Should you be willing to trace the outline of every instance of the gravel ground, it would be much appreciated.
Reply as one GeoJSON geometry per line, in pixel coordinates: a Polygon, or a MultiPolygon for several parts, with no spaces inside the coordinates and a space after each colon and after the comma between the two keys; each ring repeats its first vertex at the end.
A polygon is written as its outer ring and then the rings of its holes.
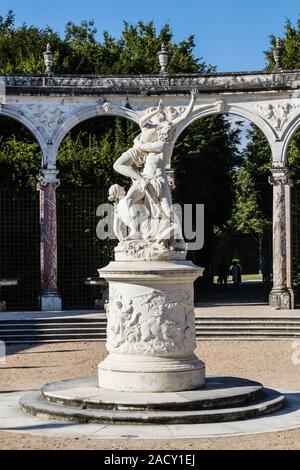
{"type": "MultiPolygon", "coordinates": [[[[0,365],[0,391],[11,391],[36,389],[48,382],[68,378],[91,375],[96,373],[96,366],[106,355],[104,343],[77,343],[73,342],[33,346],[29,345],[8,346],[6,363],[0,365]]],[[[208,375],[227,375],[243,377],[263,382],[264,386],[300,391],[300,365],[294,365],[292,360],[293,350],[293,341],[203,341],[198,345],[197,353],[206,363],[208,375]]],[[[105,449],[109,450],[142,449],[188,449],[296,449],[300,449],[300,429],[293,431],[228,438],[155,440],[129,439],[119,441],[82,438],[60,438],[38,437],[26,434],[19,434],[0,432],[0,449],[105,449]]]]}

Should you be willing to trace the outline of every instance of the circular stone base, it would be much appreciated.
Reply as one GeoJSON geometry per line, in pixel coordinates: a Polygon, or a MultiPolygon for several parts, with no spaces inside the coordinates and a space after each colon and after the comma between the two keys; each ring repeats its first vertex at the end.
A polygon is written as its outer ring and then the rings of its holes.
{"type": "Polygon", "coordinates": [[[79,379],[67,380],[45,385],[42,389],[42,395],[46,401],[57,404],[88,409],[127,410],[185,410],[190,409],[195,410],[217,408],[231,405],[231,406],[253,401],[261,397],[263,392],[263,386],[258,383],[243,379],[223,377],[219,378],[211,378],[207,379],[206,386],[199,390],[179,392],[155,393],[133,393],[113,391],[98,388],[94,377],[88,377],[79,379]]]}
{"type": "Polygon", "coordinates": [[[110,354],[98,365],[98,386],[102,389],[111,390],[111,394],[115,391],[134,393],[138,392],[147,393],[151,392],[164,393],[198,389],[204,386],[205,382],[205,364],[195,355],[180,358],[175,358],[148,356],[131,356],[110,354]]]}
{"type": "Polygon", "coordinates": [[[256,417],[277,411],[282,407],[285,397],[275,391],[263,389],[261,384],[243,379],[223,377],[212,377],[207,379],[206,386],[199,390],[171,393],[128,393],[103,390],[98,388],[96,378],[87,378],[61,381],[44,386],[41,392],[31,392],[21,397],[20,402],[21,407],[24,411],[33,415],[55,420],[60,420],[79,423],[105,423],[134,424],[138,423],[151,424],[183,424],[219,422],[225,422],[256,417]]]}

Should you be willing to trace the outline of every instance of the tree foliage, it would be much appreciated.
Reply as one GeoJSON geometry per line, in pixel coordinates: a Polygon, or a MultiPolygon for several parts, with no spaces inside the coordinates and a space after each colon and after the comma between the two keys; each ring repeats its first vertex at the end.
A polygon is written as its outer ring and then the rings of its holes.
{"type": "Polygon", "coordinates": [[[241,153],[240,165],[236,168],[233,179],[234,197],[234,201],[232,215],[223,228],[223,232],[219,233],[219,237],[225,234],[230,237],[240,235],[249,236],[260,243],[266,228],[270,225],[272,218],[272,188],[268,181],[270,175],[271,159],[271,150],[267,140],[262,131],[252,124],[251,124],[247,132],[248,143],[241,153]]]}
{"type": "Polygon", "coordinates": [[[193,253],[193,258],[196,263],[206,267],[206,272],[210,273],[215,240],[213,236],[213,230],[221,229],[231,215],[234,195],[233,186],[234,170],[240,159],[238,148],[240,141],[240,127],[233,128],[229,120],[224,116],[212,116],[197,121],[188,127],[183,133],[174,149],[173,165],[175,169],[177,186],[175,196],[175,201],[187,204],[204,204],[205,217],[204,232],[205,243],[203,251],[193,253]]]}
{"type": "MultiPolygon", "coordinates": [[[[59,74],[156,74],[159,70],[158,53],[163,42],[166,46],[170,57],[168,69],[172,73],[211,72],[214,68],[194,56],[194,36],[190,36],[180,42],[174,41],[172,30],[169,24],[165,24],[160,30],[156,29],[153,22],[145,23],[141,21],[134,25],[126,22],[119,38],[114,38],[107,31],[100,37],[93,21],[83,21],[78,25],[71,22],[67,23],[64,36],[59,35],[50,27],[41,29],[23,24],[20,28],[15,25],[14,14],[10,11],[5,18],[0,18],[0,73],[44,73],[43,53],[49,41],[54,52],[54,73],[59,74]]],[[[195,203],[204,203],[206,208],[206,231],[211,233],[215,225],[222,225],[231,214],[233,195],[232,179],[238,156],[239,130],[233,130],[225,117],[215,116],[203,120],[199,120],[185,131],[175,147],[174,162],[178,186],[176,198],[182,202],[195,203]]],[[[130,147],[138,131],[137,125],[123,119],[104,117],[87,121],[72,129],[62,143],[58,153],[58,165],[63,186],[72,188],[87,187],[107,187],[112,183],[117,182],[126,185],[127,181],[113,171],[112,164],[123,151],[130,147]]],[[[34,187],[36,174],[41,163],[41,152],[33,138],[24,137],[26,132],[11,121],[3,128],[0,158],[0,175],[7,174],[1,181],[5,187],[15,183],[22,187],[34,187]]],[[[209,244],[209,236],[206,236],[206,248],[209,244]]]]}
{"type": "Polygon", "coordinates": [[[73,131],[66,136],[59,150],[57,160],[60,173],[60,177],[65,187],[79,188],[80,187],[90,187],[94,188],[101,187],[108,188],[111,184],[118,183],[127,187],[128,183],[127,179],[115,173],[113,169],[113,162],[126,150],[132,146],[134,138],[139,130],[137,125],[123,118],[114,118],[110,117],[105,119],[98,118],[87,121],[82,125],[77,126],[73,131]]]}
{"type": "MultiPolygon", "coordinates": [[[[283,53],[281,61],[281,64],[284,70],[300,69],[300,20],[298,20],[294,26],[290,20],[286,18],[284,35],[281,39],[283,49],[283,53]]],[[[294,173],[294,177],[296,184],[300,184],[300,162],[299,164],[300,156],[300,130],[297,130],[292,139],[288,151],[288,162],[290,167],[294,173]]],[[[267,70],[272,70],[275,64],[272,51],[276,41],[276,37],[274,35],[270,35],[270,48],[265,53],[267,64],[267,70]]]]}
{"type": "Polygon", "coordinates": [[[231,215],[233,193],[232,182],[233,171],[239,160],[238,146],[240,133],[239,128],[233,128],[228,120],[223,116],[215,116],[198,120],[187,128],[179,139],[174,149],[173,164],[176,170],[177,182],[176,198],[184,203],[204,203],[207,211],[211,216],[214,225],[221,225],[231,215]]]}
{"type": "MultiPolygon", "coordinates": [[[[284,36],[281,40],[283,48],[283,53],[281,61],[281,64],[284,70],[300,69],[300,20],[296,21],[296,26],[293,26],[292,21],[286,18],[284,36]]],[[[265,53],[266,58],[267,62],[267,70],[271,70],[274,69],[275,63],[273,55],[273,49],[275,45],[276,41],[276,37],[272,34],[269,38],[270,38],[270,47],[265,53]]]]}
{"type": "Polygon", "coordinates": [[[169,72],[173,73],[180,72],[199,72],[213,69],[194,57],[193,52],[195,44],[193,35],[178,43],[174,42],[170,25],[166,24],[157,32],[153,22],[145,23],[139,21],[135,26],[124,21],[124,28],[119,38],[114,38],[107,32],[103,32],[103,37],[99,40],[93,20],[84,20],[78,25],[68,21],[63,38],[50,27],[42,29],[24,24],[19,27],[15,27],[15,20],[13,12],[9,11],[6,18],[0,17],[0,73],[43,73],[45,69],[43,58],[43,54],[49,41],[54,52],[54,69],[56,73],[99,74],[128,74],[157,73],[159,69],[158,52],[164,42],[170,54],[169,72]]]}
{"type": "MultiPolygon", "coordinates": [[[[239,233],[250,235],[256,238],[260,238],[266,226],[270,225],[272,218],[272,189],[268,182],[272,158],[270,147],[263,133],[256,126],[252,125],[248,134],[248,144],[243,153],[242,165],[238,170],[235,176],[235,201],[233,215],[228,224],[231,228],[235,226],[239,233]]],[[[282,67],[289,70],[300,68],[300,23],[299,19],[294,27],[290,20],[286,20],[284,36],[281,40],[283,48],[282,63],[282,67]]],[[[288,152],[288,158],[289,164],[295,175],[295,181],[300,184],[300,133],[298,130],[291,142],[288,152]]],[[[270,47],[265,53],[267,63],[266,70],[273,70],[275,65],[273,54],[273,49],[276,42],[276,37],[270,34],[270,47]]]]}

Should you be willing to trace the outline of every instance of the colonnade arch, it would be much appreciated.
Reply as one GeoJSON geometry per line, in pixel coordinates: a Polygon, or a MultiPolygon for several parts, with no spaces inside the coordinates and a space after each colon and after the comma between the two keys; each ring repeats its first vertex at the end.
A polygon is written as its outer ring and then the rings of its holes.
{"type": "Polygon", "coordinates": [[[215,107],[211,107],[206,109],[201,109],[194,112],[191,116],[189,120],[182,125],[177,134],[177,140],[183,131],[188,128],[191,124],[199,119],[203,119],[210,116],[217,115],[234,115],[242,118],[256,125],[262,132],[266,138],[268,142],[272,152],[272,154],[275,153],[275,149],[276,135],[274,131],[261,117],[250,112],[246,109],[240,107],[232,106],[228,109],[224,108],[218,111],[215,107]]]}
{"type": "MultiPolygon", "coordinates": [[[[124,113],[94,113],[92,108],[87,112],[79,113],[78,120],[70,119],[68,125],[63,127],[62,138],[55,157],[55,165],[59,180],[59,188],[56,184],[51,185],[52,198],[56,198],[57,214],[57,246],[48,247],[57,252],[57,284],[64,308],[94,308],[95,300],[99,298],[99,286],[94,284],[98,269],[109,262],[108,253],[113,253],[113,241],[99,240],[96,235],[96,228],[99,221],[97,215],[97,208],[100,204],[107,203],[108,191],[111,184],[123,182],[113,170],[114,159],[118,157],[114,147],[116,143],[112,137],[115,133],[116,127],[124,137],[123,151],[133,145],[133,140],[139,132],[139,126],[124,113]],[[82,171],[79,175],[77,168],[82,167],[82,171]]],[[[50,258],[54,259],[56,253],[52,253],[50,258]]]]}
{"type": "Polygon", "coordinates": [[[4,288],[5,300],[16,309],[27,308],[36,309],[38,304],[40,276],[39,253],[40,239],[39,220],[39,196],[36,190],[36,177],[43,163],[43,156],[40,143],[34,134],[33,129],[26,126],[22,120],[12,117],[12,113],[2,112],[0,116],[0,148],[1,152],[0,173],[0,277],[8,280],[9,288],[4,288]]]}
{"type": "MultiPolygon", "coordinates": [[[[112,115],[126,117],[137,123],[146,110],[158,104],[159,99],[163,98],[163,104],[172,108],[178,113],[188,105],[190,89],[198,89],[198,95],[193,112],[178,130],[177,138],[187,126],[199,118],[215,114],[233,114],[252,121],[266,136],[272,151],[273,166],[270,180],[273,184],[274,200],[273,232],[275,257],[274,272],[274,292],[270,299],[271,305],[277,308],[289,308],[293,305],[291,289],[288,282],[289,192],[290,180],[286,158],[288,144],[300,122],[300,71],[277,71],[272,72],[194,74],[126,76],[49,76],[29,75],[0,77],[1,85],[5,87],[6,99],[2,103],[0,112],[17,119],[32,131],[42,148],[43,156],[39,186],[43,191],[50,185],[55,186],[59,185],[56,157],[59,146],[67,132],[80,122],[91,117],[103,115],[112,115]]],[[[49,300],[41,308],[56,308],[60,305],[49,300]]],[[[45,219],[54,222],[55,212],[50,212],[45,219]]],[[[49,222],[48,230],[52,226],[49,222]]]]}
{"type": "Polygon", "coordinates": [[[13,120],[21,126],[25,127],[31,134],[34,139],[36,140],[40,147],[42,153],[42,157],[41,166],[42,167],[46,165],[47,157],[47,145],[45,137],[41,129],[37,128],[36,123],[26,116],[21,114],[16,110],[9,107],[4,107],[3,104],[0,108],[0,116],[3,116],[13,120]]]}
{"type": "MultiPolygon", "coordinates": [[[[224,216],[223,224],[230,219],[230,211],[226,212],[226,205],[231,207],[234,202],[233,196],[226,192],[226,188],[232,185],[231,177],[226,178],[226,174],[222,179],[223,184],[214,186],[214,181],[220,181],[220,175],[216,173],[215,178],[210,174],[210,170],[205,163],[206,158],[213,158],[212,164],[216,171],[222,171],[222,167],[218,170],[218,159],[214,160],[213,153],[205,154],[206,150],[200,151],[202,154],[203,170],[199,169],[199,178],[196,182],[192,174],[190,183],[193,187],[189,194],[191,200],[194,194],[199,194],[192,203],[203,203],[206,197],[201,189],[201,184],[204,183],[204,192],[208,193],[208,199],[205,203],[205,251],[211,250],[207,260],[207,253],[204,257],[201,252],[192,254],[194,263],[205,267],[204,277],[199,280],[199,302],[201,302],[201,291],[200,284],[213,283],[213,275],[216,275],[218,266],[223,258],[228,270],[233,259],[237,257],[241,262],[244,274],[257,273],[260,262],[263,257],[271,275],[272,269],[271,265],[272,259],[272,240],[270,232],[270,226],[266,225],[263,235],[259,237],[261,241],[254,241],[251,236],[233,234],[232,230],[227,230],[227,237],[224,233],[224,239],[221,244],[225,251],[216,248],[216,236],[206,230],[208,225],[217,226],[221,223],[217,221],[219,214],[224,216]],[[213,215],[213,206],[210,201],[210,190],[213,199],[219,206],[219,210],[213,215]],[[247,253],[242,247],[246,243],[251,245],[252,253],[250,260],[247,253]],[[219,187],[224,187],[223,198],[219,193],[219,187]],[[210,182],[207,188],[205,183],[208,177],[210,182]]],[[[178,134],[173,153],[180,159],[176,152],[176,144],[180,142],[181,138],[186,138],[191,127],[199,121],[203,121],[203,127],[201,125],[199,139],[203,138],[201,128],[204,128],[206,119],[222,115],[230,124],[231,118],[243,122],[240,132],[245,133],[242,138],[242,149],[236,145],[236,149],[231,156],[239,167],[242,154],[240,153],[246,145],[246,130],[250,124],[262,133],[269,151],[266,156],[269,166],[272,167],[272,152],[269,140],[273,134],[269,127],[265,131],[266,125],[259,127],[250,119],[251,113],[233,108],[220,111],[212,108],[198,113],[194,113],[188,123],[184,123],[178,134]]],[[[241,296],[251,302],[255,300],[261,302],[266,300],[271,284],[256,284],[252,286],[246,282],[246,287],[242,289],[242,294],[229,290],[228,292],[221,289],[204,292],[204,296],[210,298],[212,294],[222,297],[232,296],[232,301],[238,301],[241,296]]],[[[272,222],[272,188],[268,181],[268,173],[263,176],[265,188],[264,201],[265,216],[272,222]]],[[[197,170],[197,165],[192,165],[193,171],[189,166],[189,159],[185,158],[186,167],[184,167],[188,175],[191,170],[194,174],[197,170]]],[[[224,160],[230,161],[230,157],[224,148],[224,160]]],[[[216,147],[215,151],[222,157],[222,150],[216,147]]],[[[207,151],[211,153],[211,144],[208,143],[207,151]]],[[[213,121],[209,120],[206,125],[211,126],[213,121]]],[[[238,167],[233,167],[234,172],[238,167]]],[[[214,132],[214,126],[210,132],[214,132]]],[[[181,178],[176,178],[177,182],[181,178]]],[[[255,118],[256,122],[260,120],[255,118]]]]}
{"type": "Polygon", "coordinates": [[[92,106],[74,113],[67,118],[53,136],[52,141],[52,156],[51,163],[55,165],[57,153],[61,144],[68,133],[77,126],[81,124],[90,119],[101,117],[106,117],[111,116],[129,119],[137,124],[138,124],[139,120],[139,115],[136,113],[126,108],[121,107],[117,107],[108,112],[105,111],[105,108],[98,106],[92,106]]]}

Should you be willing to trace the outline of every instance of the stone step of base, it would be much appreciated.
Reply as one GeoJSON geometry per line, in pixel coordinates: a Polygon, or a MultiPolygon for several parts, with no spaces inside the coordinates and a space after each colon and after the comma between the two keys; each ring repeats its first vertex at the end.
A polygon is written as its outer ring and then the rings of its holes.
{"type": "Polygon", "coordinates": [[[210,334],[203,333],[196,336],[197,340],[210,339],[212,340],[219,339],[245,340],[246,341],[251,339],[255,339],[260,340],[260,339],[275,340],[285,340],[283,339],[291,340],[295,339],[296,340],[300,340],[300,335],[290,334],[284,334],[284,333],[269,335],[271,334],[241,334],[237,335],[225,333],[223,334],[210,333],[210,334]]]}
{"type": "Polygon", "coordinates": [[[300,332],[300,326],[287,326],[287,327],[280,325],[266,326],[262,325],[256,326],[252,326],[247,325],[241,326],[229,325],[231,326],[210,325],[208,326],[196,325],[196,331],[204,331],[202,330],[211,331],[209,330],[218,331],[242,331],[278,331],[291,331],[300,332]]]}
{"type": "MultiPolygon", "coordinates": [[[[70,325],[58,328],[56,327],[44,327],[44,325],[34,325],[27,328],[23,328],[18,326],[11,326],[4,329],[0,324],[0,335],[10,334],[13,332],[18,334],[35,333],[39,334],[48,333],[104,333],[105,335],[107,327],[105,326],[97,327],[99,326],[88,325],[81,327],[70,325]]],[[[266,325],[259,325],[255,326],[251,325],[210,325],[205,326],[196,324],[196,332],[207,331],[227,331],[240,332],[247,331],[251,332],[260,331],[283,331],[300,332],[300,327],[293,325],[274,325],[270,326],[266,325]]]]}
{"type": "Polygon", "coordinates": [[[19,325],[20,326],[26,327],[31,325],[34,326],[41,324],[42,325],[48,325],[51,327],[55,326],[59,327],[63,327],[70,324],[75,325],[81,326],[90,325],[101,326],[106,325],[108,319],[104,318],[99,320],[91,319],[85,319],[80,321],[76,319],[69,318],[58,320],[59,319],[51,320],[47,319],[25,320],[18,320],[20,319],[13,320],[0,320],[0,327],[19,325]]]}
{"type": "Polygon", "coordinates": [[[213,318],[210,320],[204,320],[195,318],[195,323],[199,325],[229,325],[227,326],[234,325],[238,325],[242,326],[249,325],[264,325],[268,326],[275,325],[284,325],[282,326],[291,325],[300,326],[300,321],[288,319],[283,321],[281,320],[258,320],[254,321],[249,319],[249,321],[244,321],[232,320],[230,321],[226,320],[220,321],[222,320],[216,320],[213,318]]]}
{"type": "Polygon", "coordinates": [[[13,335],[14,334],[8,335],[0,335],[0,340],[6,343],[13,342],[19,341],[17,342],[22,342],[25,340],[29,341],[33,341],[44,340],[44,341],[51,340],[58,342],[62,340],[67,340],[72,341],[76,339],[84,341],[88,341],[91,339],[106,340],[106,335],[102,335],[93,333],[87,334],[79,334],[81,333],[75,334],[74,333],[68,334],[62,334],[56,333],[40,335],[32,333],[33,334],[13,335]]]}
{"type": "MultiPolygon", "coordinates": [[[[100,328],[106,327],[108,321],[94,322],[84,322],[80,323],[69,321],[64,322],[60,323],[49,323],[42,320],[37,320],[33,322],[28,323],[24,323],[17,321],[7,323],[0,321],[0,329],[11,328],[9,327],[20,328],[27,328],[40,326],[40,325],[46,328],[57,328],[74,327],[83,328],[87,327],[100,328]]],[[[244,326],[258,326],[262,325],[267,326],[296,326],[300,327],[300,322],[298,321],[284,320],[286,321],[275,321],[277,320],[269,321],[252,321],[252,320],[240,322],[241,321],[215,321],[215,319],[211,319],[210,321],[204,321],[197,319],[195,321],[195,325],[202,326],[229,326],[229,327],[234,325],[243,327],[244,326]]]]}
{"type": "Polygon", "coordinates": [[[28,332],[34,332],[38,333],[49,332],[61,332],[66,333],[79,332],[90,333],[95,332],[106,333],[106,326],[98,327],[100,326],[85,325],[84,327],[80,327],[71,325],[65,325],[65,327],[46,327],[43,325],[33,325],[29,327],[25,328],[17,326],[12,326],[5,328],[0,325],[0,334],[9,334],[12,332],[20,332],[20,334],[28,332]]]}
{"type": "Polygon", "coordinates": [[[45,401],[41,392],[30,392],[21,397],[20,401],[20,405],[23,411],[29,414],[39,417],[57,421],[80,423],[94,423],[109,424],[113,423],[124,424],[185,424],[217,422],[226,422],[253,418],[275,412],[282,408],[284,401],[284,396],[273,390],[264,390],[263,396],[254,403],[218,409],[201,410],[185,410],[181,411],[171,410],[143,410],[139,411],[133,410],[123,411],[119,410],[95,409],[81,409],[77,407],[65,406],[55,404],[45,401]]]}
{"type": "MultiPolygon", "coordinates": [[[[72,341],[106,341],[106,334],[107,320],[105,317],[97,319],[91,318],[80,319],[72,317],[65,318],[28,320],[6,320],[0,321],[0,340],[10,343],[19,343],[24,342],[28,343],[72,341]]],[[[197,317],[195,321],[197,339],[292,339],[300,338],[300,318],[264,318],[240,317],[236,318],[232,317],[215,317],[211,318],[205,317],[201,318],[197,317]]]]}
{"type": "Polygon", "coordinates": [[[125,410],[171,410],[184,411],[188,410],[213,409],[238,406],[242,404],[250,404],[255,402],[263,396],[264,391],[263,384],[246,379],[233,377],[206,377],[205,387],[196,390],[158,393],[153,393],[114,391],[98,387],[98,377],[90,376],[53,382],[42,387],[41,391],[44,399],[48,402],[58,405],[83,409],[99,409],[124,411],[125,410]]]}
{"type": "Polygon", "coordinates": [[[233,323],[240,322],[246,322],[244,323],[253,322],[265,322],[263,323],[272,322],[284,322],[288,321],[293,322],[300,322],[300,316],[294,317],[276,317],[276,312],[273,317],[257,317],[253,316],[241,317],[236,316],[230,317],[223,316],[219,317],[214,316],[208,317],[200,316],[196,316],[195,320],[198,321],[211,323],[210,322],[233,322],[233,323]]]}
{"type": "MultiPolygon", "coordinates": [[[[20,336],[0,337],[0,340],[7,344],[36,343],[48,343],[71,342],[84,342],[95,341],[106,342],[106,336],[94,335],[84,336],[86,335],[68,335],[60,336],[56,335],[40,336],[20,336]]],[[[224,333],[224,334],[209,333],[209,334],[203,333],[197,335],[197,340],[273,340],[300,340],[300,335],[279,333],[275,335],[265,334],[241,334],[237,335],[224,333]]]]}
{"type": "MultiPolygon", "coordinates": [[[[6,345],[23,344],[45,344],[56,343],[77,342],[105,342],[106,338],[100,339],[102,338],[94,337],[96,338],[91,337],[87,339],[78,337],[72,337],[74,338],[62,339],[41,339],[43,338],[35,339],[31,339],[17,338],[6,340],[5,341],[6,345]]],[[[0,340],[1,342],[1,337],[0,340]]]]}

